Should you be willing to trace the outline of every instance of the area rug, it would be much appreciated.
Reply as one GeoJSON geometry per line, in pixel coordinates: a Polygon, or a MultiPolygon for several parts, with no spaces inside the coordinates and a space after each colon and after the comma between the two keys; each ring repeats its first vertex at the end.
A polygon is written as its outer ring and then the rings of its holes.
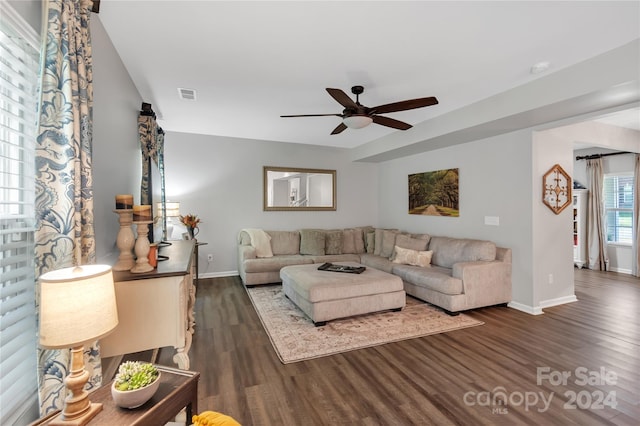
{"type": "Polygon", "coordinates": [[[312,321],[283,294],[282,287],[278,286],[259,286],[247,289],[250,298],[281,362],[286,364],[404,340],[476,326],[484,324],[466,315],[450,316],[433,306],[408,296],[407,305],[402,311],[396,312],[388,311],[329,321],[325,326],[315,327],[312,321]]]}

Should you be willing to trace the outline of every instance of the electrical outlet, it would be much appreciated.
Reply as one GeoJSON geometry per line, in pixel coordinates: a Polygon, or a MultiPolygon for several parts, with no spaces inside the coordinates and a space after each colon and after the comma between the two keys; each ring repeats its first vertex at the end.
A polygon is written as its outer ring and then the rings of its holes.
{"type": "Polygon", "coordinates": [[[212,262],[213,260],[213,254],[208,254],[207,256],[207,260],[208,262],[212,262]]]}

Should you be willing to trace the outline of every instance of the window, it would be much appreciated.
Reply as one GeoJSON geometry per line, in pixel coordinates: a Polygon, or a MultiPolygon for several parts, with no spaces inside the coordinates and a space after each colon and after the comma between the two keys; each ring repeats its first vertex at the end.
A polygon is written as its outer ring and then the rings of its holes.
{"type": "Polygon", "coordinates": [[[634,178],[632,173],[626,173],[622,174],[609,174],[604,176],[604,194],[607,240],[608,243],[627,245],[632,245],[633,214],[634,194],[634,178]]]}
{"type": "Polygon", "coordinates": [[[0,329],[0,414],[3,424],[13,424],[23,422],[37,402],[37,369],[34,258],[34,192],[36,109],[39,57],[37,47],[40,39],[6,2],[0,2],[0,96],[0,329]]]}

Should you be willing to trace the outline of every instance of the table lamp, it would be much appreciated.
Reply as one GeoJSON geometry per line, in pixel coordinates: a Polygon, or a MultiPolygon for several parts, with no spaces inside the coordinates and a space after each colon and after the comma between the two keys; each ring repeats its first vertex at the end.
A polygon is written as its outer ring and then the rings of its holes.
{"type": "MultiPolygon", "coordinates": [[[[167,241],[172,233],[173,227],[173,223],[170,222],[171,218],[178,217],[180,216],[180,202],[166,202],[164,211],[165,215],[160,217],[162,217],[163,232],[163,236],[162,240],[157,244],[162,245],[171,245],[171,243],[167,241]]],[[[157,211],[162,213],[162,203],[157,203],[157,211]]]]}
{"type": "Polygon", "coordinates": [[[39,309],[40,327],[40,347],[51,349],[71,348],[71,361],[70,374],[63,380],[68,391],[63,411],[49,425],[85,425],[102,410],[102,404],[91,403],[84,387],[90,377],[84,366],[84,345],[95,341],[109,334],[118,325],[118,319],[112,268],[107,265],[83,265],[85,266],[61,269],[49,272],[40,276],[40,305],[39,309]]]}

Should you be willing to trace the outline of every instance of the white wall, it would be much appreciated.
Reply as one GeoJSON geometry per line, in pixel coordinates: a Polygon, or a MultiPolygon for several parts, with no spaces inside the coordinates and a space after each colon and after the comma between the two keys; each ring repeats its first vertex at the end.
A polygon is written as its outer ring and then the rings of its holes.
{"type": "Polygon", "coordinates": [[[531,237],[532,233],[531,160],[531,131],[525,130],[485,139],[386,162],[380,164],[379,215],[380,226],[397,228],[416,233],[491,240],[500,246],[511,248],[513,253],[513,300],[531,307],[534,302],[531,294],[532,278],[532,256],[531,237]],[[445,169],[459,168],[459,179],[460,216],[456,218],[408,215],[408,174],[445,169]],[[499,216],[499,226],[484,225],[485,216],[499,216]]]}
{"type": "Polygon", "coordinates": [[[533,306],[534,310],[575,300],[574,287],[573,239],[571,198],[563,211],[557,215],[542,202],[543,186],[542,178],[555,164],[559,164],[569,176],[573,176],[573,142],[567,135],[565,128],[533,132],[532,157],[533,203],[532,218],[533,274],[532,278],[533,306]]]}
{"type": "Polygon", "coordinates": [[[141,154],[138,140],[137,119],[142,100],[96,14],[92,14],[91,26],[93,53],[94,102],[93,153],[94,215],[97,257],[99,262],[114,263],[118,255],[118,250],[115,243],[119,227],[117,214],[113,213],[116,194],[134,194],[134,202],[139,204],[141,168],[141,154]]]}
{"type": "Polygon", "coordinates": [[[200,274],[207,276],[225,275],[237,271],[237,246],[236,239],[239,231],[244,228],[280,229],[321,228],[328,229],[377,224],[378,194],[377,164],[351,163],[346,150],[300,144],[260,141],[173,132],[167,132],[165,139],[165,164],[167,201],[180,201],[181,214],[197,214],[202,220],[197,240],[209,243],[200,247],[200,274]],[[308,168],[333,169],[337,170],[337,211],[309,212],[305,211],[293,212],[263,211],[263,166],[282,166],[308,168]],[[214,260],[212,264],[207,263],[207,254],[213,254],[214,260]]]}

